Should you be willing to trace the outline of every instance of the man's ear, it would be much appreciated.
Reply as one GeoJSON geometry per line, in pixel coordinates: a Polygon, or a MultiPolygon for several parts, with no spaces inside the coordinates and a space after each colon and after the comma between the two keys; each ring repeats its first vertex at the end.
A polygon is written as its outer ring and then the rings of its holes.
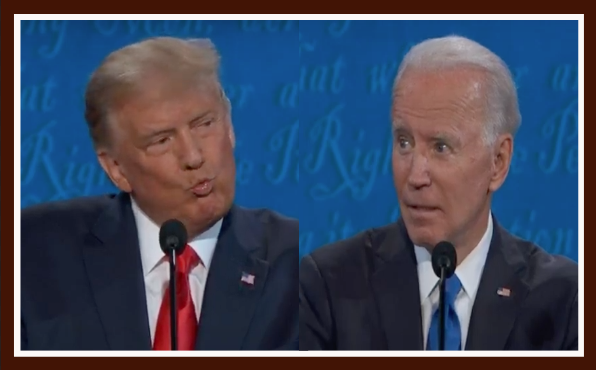
{"type": "Polygon", "coordinates": [[[235,134],[233,126],[231,122],[232,121],[229,121],[228,128],[228,135],[233,149],[234,147],[235,149],[235,134]]]}
{"type": "Polygon", "coordinates": [[[497,191],[503,184],[508,174],[513,154],[513,138],[511,134],[506,134],[500,136],[496,141],[493,154],[493,170],[489,186],[489,190],[493,192],[497,191]]]}
{"type": "Polygon", "coordinates": [[[103,169],[114,185],[124,192],[130,193],[132,189],[128,180],[127,179],[125,172],[119,163],[116,159],[108,150],[104,149],[97,149],[96,152],[99,162],[103,169]]]}

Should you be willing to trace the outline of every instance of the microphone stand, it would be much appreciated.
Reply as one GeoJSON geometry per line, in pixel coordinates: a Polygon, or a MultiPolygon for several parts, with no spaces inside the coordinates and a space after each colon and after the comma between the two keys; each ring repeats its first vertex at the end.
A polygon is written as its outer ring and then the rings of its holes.
{"type": "Polygon", "coordinates": [[[178,350],[177,341],[177,318],[176,295],[176,255],[175,248],[171,248],[169,252],[170,278],[169,284],[170,296],[170,317],[171,339],[171,350],[178,350]]]}
{"type": "Polygon", "coordinates": [[[439,341],[438,345],[440,351],[444,351],[445,347],[445,288],[446,284],[445,273],[445,267],[441,267],[440,287],[439,308],[439,341]]]}

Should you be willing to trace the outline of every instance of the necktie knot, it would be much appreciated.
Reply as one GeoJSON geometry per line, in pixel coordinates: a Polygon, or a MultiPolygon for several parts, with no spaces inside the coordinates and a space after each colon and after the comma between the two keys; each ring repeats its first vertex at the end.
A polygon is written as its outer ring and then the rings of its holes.
{"type": "Polygon", "coordinates": [[[200,258],[194,250],[190,245],[186,245],[182,254],[176,256],[176,260],[178,272],[188,276],[189,272],[200,263],[200,258]]]}
{"type": "Polygon", "coordinates": [[[447,305],[453,305],[456,299],[456,298],[462,287],[461,282],[457,276],[457,275],[453,274],[450,278],[446,280],[445,289],[445,300],[447,305]]]}

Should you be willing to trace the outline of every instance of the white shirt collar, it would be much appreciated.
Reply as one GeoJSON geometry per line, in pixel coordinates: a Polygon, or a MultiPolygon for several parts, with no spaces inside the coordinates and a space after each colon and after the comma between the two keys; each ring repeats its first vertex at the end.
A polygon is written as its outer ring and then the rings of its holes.
{"type": "MultiPolygon", "coordinates": [[[[489,211],[488,223],[487,228],[479,243],[465,259],[459,265],[456,269],[455,273],[462,283],[462,288],[471,300],[474,300],[477,292],[480,280],[492,238],[493,228],[493,221],[489,211]]],[[[420,293],[421,302],[428,298],[440,280],[435,274],[432,268],[431,255],[426,248],[415,246],[415,254],[416,254],[420,293]]]]}
{"type": "MultiPolygon", "coordinates": [[[[135,200],[131,197],[132,208],[137,228],[141,257],[143,272],[145,277],[150,273],[153,268],[157,266],[164,256],[159,243],[159,233],[160,227],[151,220],[139,207],[135,200]]],[[[220,220],[209,229],[192,240],[188,243],[198,255],[207,269],[209,268],[221,228],[222,220],[220,220]]]]}

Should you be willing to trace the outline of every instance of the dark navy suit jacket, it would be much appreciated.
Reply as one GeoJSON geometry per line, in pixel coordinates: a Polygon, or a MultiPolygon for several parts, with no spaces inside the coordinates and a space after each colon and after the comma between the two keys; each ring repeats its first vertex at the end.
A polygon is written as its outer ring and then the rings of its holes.
{"type": "MultiPolygon", "coordinates": [[[[423,342],[420,300],[416,258],[403,221],[380,228],[368,230],[353,237],[318,249],[303,258],[300,265],[300,303],[300,350],[423,350],[423,342]]],[[[473,307],[465,350],[578,350],[578,265],[565,257],[551,255],[533,244],[515,237],[502,228],[493,217],[494,231],[489,252],[473,307]],[[498,288],[510,288],[510,297],[497,294],[498,288]]]]}
{"type": "MultiPolygon", "coordinates": [[[[117,195],[76,199],[34,206],[22,211],[21,278],[21,345],[23,350],[151,350],[151,343],[141,262],[136,226],[131,208],[129,195],[122,193],[117,195]]],[[[267,210],[251,210],[234,206],[224,220],[207,279],[196,346],[196,350],[298,350],[298,222],[267,210]],[[242,272],[255,275],[253,287],[241,283],[242,272]]]]}

